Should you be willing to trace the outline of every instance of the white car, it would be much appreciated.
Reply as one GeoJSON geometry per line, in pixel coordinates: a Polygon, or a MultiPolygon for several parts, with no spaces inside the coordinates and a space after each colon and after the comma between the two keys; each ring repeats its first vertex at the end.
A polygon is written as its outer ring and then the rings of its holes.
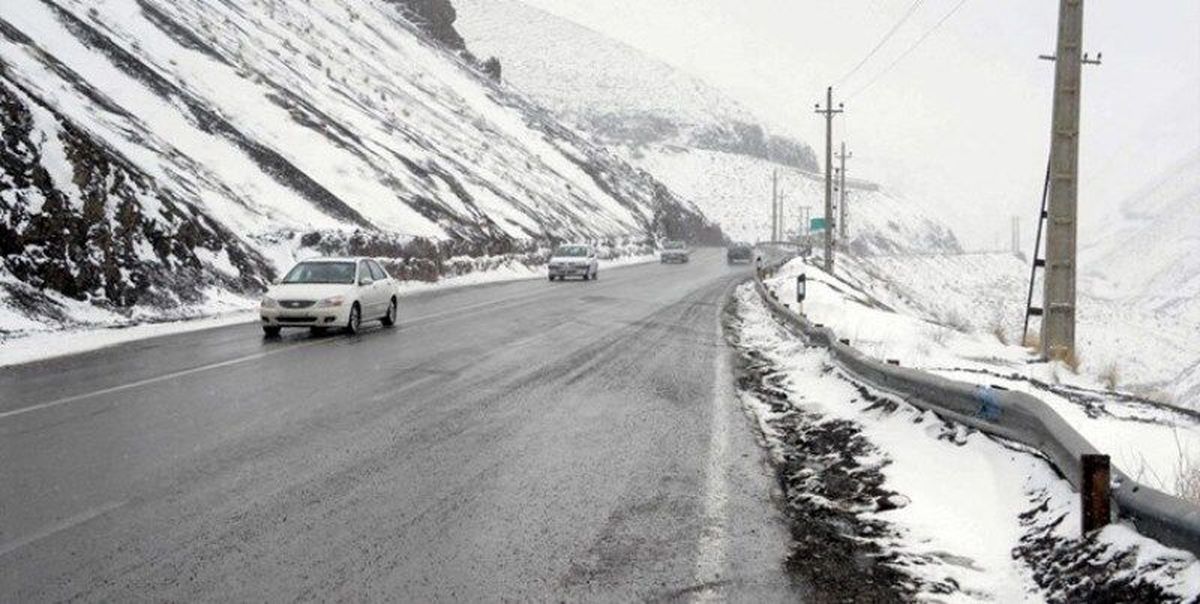
{"type": "Polygon", "coordinates": [[[316,332],[331,328],[341,328],[350,333],[357,333],[365,321],[378,320],[387,328],[396,324],[398,309],[398,296],[397,284],[375,260],[367,258],[319,258],[299,262],[278,282],[271,287],[261,301],[260,312],[262,329],[267,336],[277,336],[283,327],[307,327],[316,332]]]}
{"type": "Polygon", "coordinates": [[[595,248],[590,245],[582,244],[568,244],[558,246],[552,254],[548,266],[549,281],[562,280],[569,276],[577,276],[585,280],[591,280],[598,279],[598,261],[595,248]]]}

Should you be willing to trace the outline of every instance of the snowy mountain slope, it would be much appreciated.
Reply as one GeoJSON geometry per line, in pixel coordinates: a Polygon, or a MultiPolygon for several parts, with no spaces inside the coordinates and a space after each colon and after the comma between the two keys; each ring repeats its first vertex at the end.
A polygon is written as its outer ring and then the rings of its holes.
{"type": "Polygon", "coordinates": [[[1171,307],[1200,299],[1200,149],[1199,147],[1122,204],[1119,215],[1106,223],[1106,229],[1094,235],[1083,235],[1087,244],[1081,251],[1082,270],[1093,282],[1084,284],[1097,293],[1115,297],[1136,297],[1166,312],[1171,312],[1171,307]]]}
{"type": "Polygon", "coordinates": [[[75,301],[124,312],[139,304],[161,307],[213,299],[220,292],[254,292],[300,247],[318,242],[367,242],[397,258],[507,252],[566,238],[633,240],[672,230],[672,236],[720,237],[696,211],[656,181],[557,123],[548,113],[521,96],[495,84],[452,50],[444,49],[403,18],[391,1],[229,2],[142,0],[11,0],[0,4],[0,92],[4,105],[4,162],[0,176],[0,223],[5,224],[0,303],[9,315],[79,315],[75,301]],[[65,232],[71,245],[55,249],[65,232]]]}
{"type": "MultiPolygon", "coordinates": [[[[504,78],[557,111],[563,119],[576,124],[698,205],[728,233],[740,239],[754,240],[768,235],[770,219],[770,172],[784,169],[785,188],[789,193],[787,224],[794,231],[800,204],[823,208],[823,184],[818,181],[816,157],[810,147],[765,133],[757,119],[733,100],[708,85],[617,41],[517,0],[457,0],[460,29],[472,46],[498,56],[504,64],[504,78]]],[[[958,244],[952,233],[937,220],[934,212],[878,190],[877,184],[855,181],[853,224],[858,225],[851,243],[861,253],[897,253],[905,251],[958,251],[958,244]]]]}
{"type": "Polygon", "coordinates": [[[1083,238],[1088,242],[1081,251],[1081,289],[1086,295],[1109,300],[1123,309],[1116,317],[1150,315],[1156,321],[1145,330],[1145,338],[1153,340],[1148,346],[1160,356],[1172,349],[1157,343],[1182,340],[1190,344],[1190,354],[1178,359],[1166,355],[1160,372],[1179,372],[1160,378],[1162,388],[1174,397],[1191,405],[1200,405],[1200,148],[1196,148],[1122,204],[1120,214],[1109,221],[1103,231],[1083,238]]]}
{"type": "Polygon", "coordinates": [[[501,58],[506,79],[557,112],[563,119],[597,135],[601,140],[615,144],[666,143],[754,156],[810,170],[816,168],[816,158],[809,146],[774,133],[735,101],[708,84],[599,33],[516,0],[455,0],[459,18],[458,26],[473,48],[501,58]]]}
{"type": "MultiPolygon", "coordinates": [[[[956,255],[908,255],[852,258],[843,263],[843,269],[861,280],[871,293],[891,306],[926,320],[985,336],[989,346],[993,346],[998,332],[1010,343],[1018,343],[1023,322],[1030,267],[1027,261],[1006,253],[956,255]]],[[[1179,389],[1181,372],[1193,371],[1200,356],[1200,340],[1195,329],[1197,325],[1125,299],[1110,299],[1080,291],[1077,332],[1081,378],[1094,386],[1102,381],[1101,375],[1114,371],[1118,389],[1156,398],[1167,398],[1183,407],[1200,408],[1200,398],[1179,389]]],[[[983,358],[996,354],[985,347],[971,354],[983,358]]],[[[1030,330],[1037,332],[1036,319],[1030,330]]],[[[917,337],[915,344],[928,338],[917,337]]]]}
{"type": "MultiPolygon", "coordinates": [[[[780,179],[779,189],[785,200],[784,223],[788,233],[794,233],[799,226],[800,206],[809,206],[813,217],[823,216],[824,198],[824,180],[821,176],[751,157],[709,151],[651,145],[626,151],[631,159],[665,182],[674,190],[697,203],[706,215],[721,224],[729,236],[751,241],[767,237],[770,231],[772,174],[777,171],[780,179]]],[[[930,253],[957,252],[960,248],[954,234],[927,211],[912,201],[901,199],[875,187],[857,188],[848,186],[848,231],[851,249],[858,254],[930,253]]]]}

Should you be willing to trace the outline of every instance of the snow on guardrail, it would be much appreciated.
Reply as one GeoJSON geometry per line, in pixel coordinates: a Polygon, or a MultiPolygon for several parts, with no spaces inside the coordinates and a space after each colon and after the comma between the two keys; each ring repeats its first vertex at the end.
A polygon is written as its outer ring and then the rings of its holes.
{"type": "MultiPolygon", "coordinates": [[[[889,364],[869,357],[838,339],[831,329],[815,324],[788,308],[769,292],[763,280],[764,273],[771,273],[792,258],[791,254],[779,248],[760,248],[754,279],[755,288],[774,316],[800,331],[808,340],[829,349],[834,360],[846,370],[881,390],[897,396],[920,408],[929,410],[949,420],[1031,447],[1039,452],[1079,491],[1082,479],[1081,456],[1101,452],[1044,402],[1029,394],[952,380],[915,369],[889,364]]],[[[1143,534],[1169,546],[1184,549],[1200,557],[1200,508],[1184,500],[1138,482],[1114,466],[1111,492],[1118,516],[1127,519],[1143,534]]]]}

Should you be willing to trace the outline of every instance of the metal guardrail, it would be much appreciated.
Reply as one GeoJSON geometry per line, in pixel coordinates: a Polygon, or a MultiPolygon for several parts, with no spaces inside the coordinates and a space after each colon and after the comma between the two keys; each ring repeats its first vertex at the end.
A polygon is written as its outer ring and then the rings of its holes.
{"type": "MultiPolygon", "coordinates": [[[[789,258],[771,260],[756,268],[754,283],[760,296],[774,315],[802,332],[807,339],[829,349],[833,357],[843,368],[879,389],[947,419],[1030,447],[1039,452],[1079,491],[1083,480],[1081,461],[1082,455],[1100,452],[1046,403],[1029,394],[952,380],[911,368],[888,364],[868,357],[837,338],[831,329],[813,323],[785,306],[769,292],[763,280],[764,273],[771,274],[789,258]]],[[[1200,557],[1200,507],[1138,482],[1114,466],[1111,495],[1119,517],[1131,521],[1139,532],[1166,545],[1186,550],[1200,557]]]]}

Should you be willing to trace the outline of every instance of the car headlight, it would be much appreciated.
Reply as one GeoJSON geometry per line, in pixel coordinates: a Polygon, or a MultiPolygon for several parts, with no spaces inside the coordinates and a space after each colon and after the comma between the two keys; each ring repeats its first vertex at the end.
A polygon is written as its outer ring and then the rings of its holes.
{"type": "Polygon", "coordinates": [[[345,300],[343,296],[334,296],[322,300],[318,303],[318,307],[324,308],[337,307],[341,306],[345,300]]]}
{"type": "Polygon", "coordinates": [[[266,308],[274,308],[278,307],[278,302],[274,299],[268,296],[264,296],[261,301],[261,307],[266,308]]]}

